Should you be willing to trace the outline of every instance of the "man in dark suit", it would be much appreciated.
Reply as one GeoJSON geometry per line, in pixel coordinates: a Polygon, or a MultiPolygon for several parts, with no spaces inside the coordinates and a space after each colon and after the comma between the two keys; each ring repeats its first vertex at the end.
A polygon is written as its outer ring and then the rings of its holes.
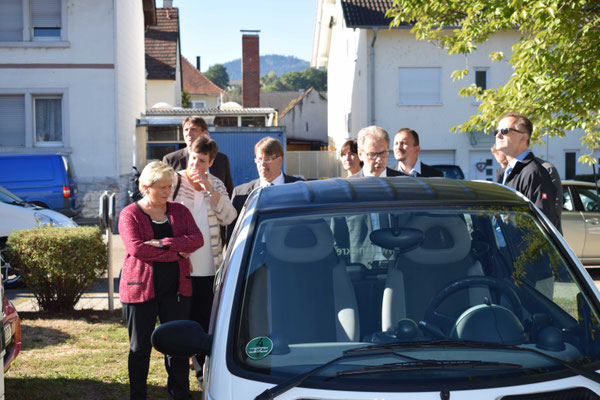
{"type": "Polygon", "coordinates": [[[386,167],[390,151],[389,149],[390,141],[389,135],[383,128],[376,126],[369,126],[360,130],[357,137],[358,153],[359,158],[363,163],[363,168],[359,171],[348,178],[366,177],[370,176],[379,177],[384,177],[401,176],[405,174],[386,167]]]}
{"type": "Polygon", "coordinates": [[[442,172],[434,168],[423,163],[417,158],[420,151],[419,138],[417,132],[409,128],[401,128],[395,135],[393,148],[395,159],[399,161],[397,166],[397,170],[416,177],[442,177],[444,176],[442,172]]]}
{"type": "Polygon", "coordinates": [[[504,170],[501,183],[516,190],[530,199],[537,207],[541,209],[551,222],[560,230],[561,228],[560,215],[557,209],[557,196],[562,196],[562,189],[554,184],[548,171],[534,155],[529,148],[533,125],[529,119],[517,113],[505,113],[500,118],[495,134],[495,149],[505,154],[508,162],[504,170]]]}
{"type": "MultiPolygon", "coordinates": [[[[237,212],[238,216],[250,193],[256,188],[290,183],[303,180],[303,179],[288,175],[282,172],[281,168],[283,164],[284,150],[280,141],[272,137],[263,137],[255,146],[255,163],[259,174],[259,178],[237,186],[233,190],[232,199],[232,203],[237,212]]],[[[228,240],[237,221],[235,221],[228,226],[227,233],[228,240]]]]}
{"type": "MultiPolygon", "coordinates": [[[[183,121],[182,126],[186,147],[168,154],[164,156],[162,161],[166,164],[174,168],[175,172],[186,169],[189,157],[189,149],[191,145],[200,135],[204,134],[208,135],[208,130],[207,125],[203,118],[196,116],[189,116],[183,121]]],[[[208,169],[210,173],[220,179],[224,183],[230,198],[233,190],[233,183],[229,161],[226,155],[218,151],[212,166],[208,169]]]]}
{"type": "MultiPolygon", "coordinates": [[[[365,213],[336,219],[332,222],[334,230],[339,233],[335,237],[346,237],[347,243],[339,247],[347,247],[349,251],[349,261],[356,263],[360,263],[369,268],[376,268],[379,263],[384,262],[390,258],[390,252],[375,245],[370,240],[370,233],[381,228],[389,228],[388,213],[365,213]]],[[[390,139],[388,134],[383,128],[376,126],[369,126],[359,130],[357,139],[359,159],[363,162],[363,168],[346,179],[351,179],[365,177],[377,177],[382,178],[386,177],[407,176],[403,173],[386,167],[390,151],[390,139]]]]}

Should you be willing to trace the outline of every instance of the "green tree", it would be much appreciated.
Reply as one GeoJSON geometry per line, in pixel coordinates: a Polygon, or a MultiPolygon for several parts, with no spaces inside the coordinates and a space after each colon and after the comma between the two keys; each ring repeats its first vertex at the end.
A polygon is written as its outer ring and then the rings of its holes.
{"type": "MultiPolygon", "coordinates": [[[[451,1],[396,0],[386,14],[393,19],[389,27],[396,27],[402,24],[413,24],[412,30],[417,39],[431,41],[446,49],[449,54],[469,54],[496,33],[516,29],[522,36],[512,47],[512,55],[506,55],[499,51],[489,52],[490,59],[497,62],[509,62],[514,70],[508,82],[499,87],[480,91],[474,84],[461,89],[459,93],[463,97],[472,96],[481,101],[478,113],[462,124],[452,128],[456,131],[492,130],[498,117],[505,111],[515,111],[530,117],[536,126],[532,140],[539,141],[542,135],[564,136],[567,131],[580,128],[586,133],[581,142],[590,148],[590,154],[580,157],[580,162],[594,163],[592,155],[600,137],[600,2],[593,0],[509,0],[501,2],[489,0],[451,1]]],[[[452,79],[460,79],[468,74],[468,69],[453,71],[452,79]]]]}
{"type": "Polygon", "coordinates": [[[183,88],[181,95],[181,103],[183,108],[190,108],[191,106],[191,98],[189,93],[184,89],[183,88]]]}
{"type": "Polygon", "coordinates": [[[302,73],[309,87],[311,86],[315,89],[319,91],[327,91],[327,71],[328,70],[324,69],[309,68],[302,72],[302,73]]]}
{"type": "Polygon", "coordinates": [[[308,83],[305,78],[301,72],[294,71],[287,73],[281,75],[281,79],[288,88],[288,90],[305,90],[309,88],[308,83]]]}
{"type": "Polygon", "coordinates": [[[229,76],[225,67],[221,64],[215,64],[209,68],[207,72],[203,74],[212,81],[216,85],[223,89],[226,89],[229,83],[229,76]]]}
{"type": "Polygon", "coordinates": [[[288,90],[287,87],[279,78],[274,71],[270,71],[268,75],[263,75],[260,80],[261,82],[261,90],[266,92],[283,91],[288,90]]]}

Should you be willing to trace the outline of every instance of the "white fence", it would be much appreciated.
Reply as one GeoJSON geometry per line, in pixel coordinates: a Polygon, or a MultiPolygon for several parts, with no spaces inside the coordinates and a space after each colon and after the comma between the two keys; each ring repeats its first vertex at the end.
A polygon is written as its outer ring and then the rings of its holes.
{"type": "Polygon", "coordinates": [[[289,175],[301,175],[306,179],[320,179],[324,178],[345,176],[345,172],[342,168],[341,161],[338,157],[339,152],[333,151],[286,151],[286,173],[289,175]]]}

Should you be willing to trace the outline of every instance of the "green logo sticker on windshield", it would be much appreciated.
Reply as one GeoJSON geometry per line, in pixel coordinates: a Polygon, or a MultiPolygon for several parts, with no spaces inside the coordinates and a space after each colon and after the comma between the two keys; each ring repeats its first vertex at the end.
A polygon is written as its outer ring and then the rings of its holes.
{"type": "Polygon", "coordinates": [[[273,343],[271,339],[267,337],[256,337],[249,342],[246,347],[246,353],[248,357],[254,360],[258,360],[263,358],[269,355],[273,348],[273,343]]]}

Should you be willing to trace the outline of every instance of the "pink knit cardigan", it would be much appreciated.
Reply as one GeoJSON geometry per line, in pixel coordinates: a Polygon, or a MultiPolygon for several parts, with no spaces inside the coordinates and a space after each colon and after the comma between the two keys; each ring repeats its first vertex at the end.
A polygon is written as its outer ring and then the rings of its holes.
{"type": "Polygon", "coordinates": [[[168,209],[167,214],[173,230],[173,237],[161,239],[164,246],[169,246],[168,250],[144,244],[144,242],[153,239],[154,235],[149,217],[134,202],[122,210],[119,217],[118,230],[125,247],[126,254],[121,273],[119,288],[121,303],[133,303],[144,302],[154,298],[153,262],[168,262],[177,261],[179,265],[179,288],[178,293],[184,296],[192,296],[190,273],[190,263],[188,259],[180,257],[178,252],[191,253],[201,247],[204,243],[203,237],[188,209],[180,203],[168,202],[168,209]]]}

